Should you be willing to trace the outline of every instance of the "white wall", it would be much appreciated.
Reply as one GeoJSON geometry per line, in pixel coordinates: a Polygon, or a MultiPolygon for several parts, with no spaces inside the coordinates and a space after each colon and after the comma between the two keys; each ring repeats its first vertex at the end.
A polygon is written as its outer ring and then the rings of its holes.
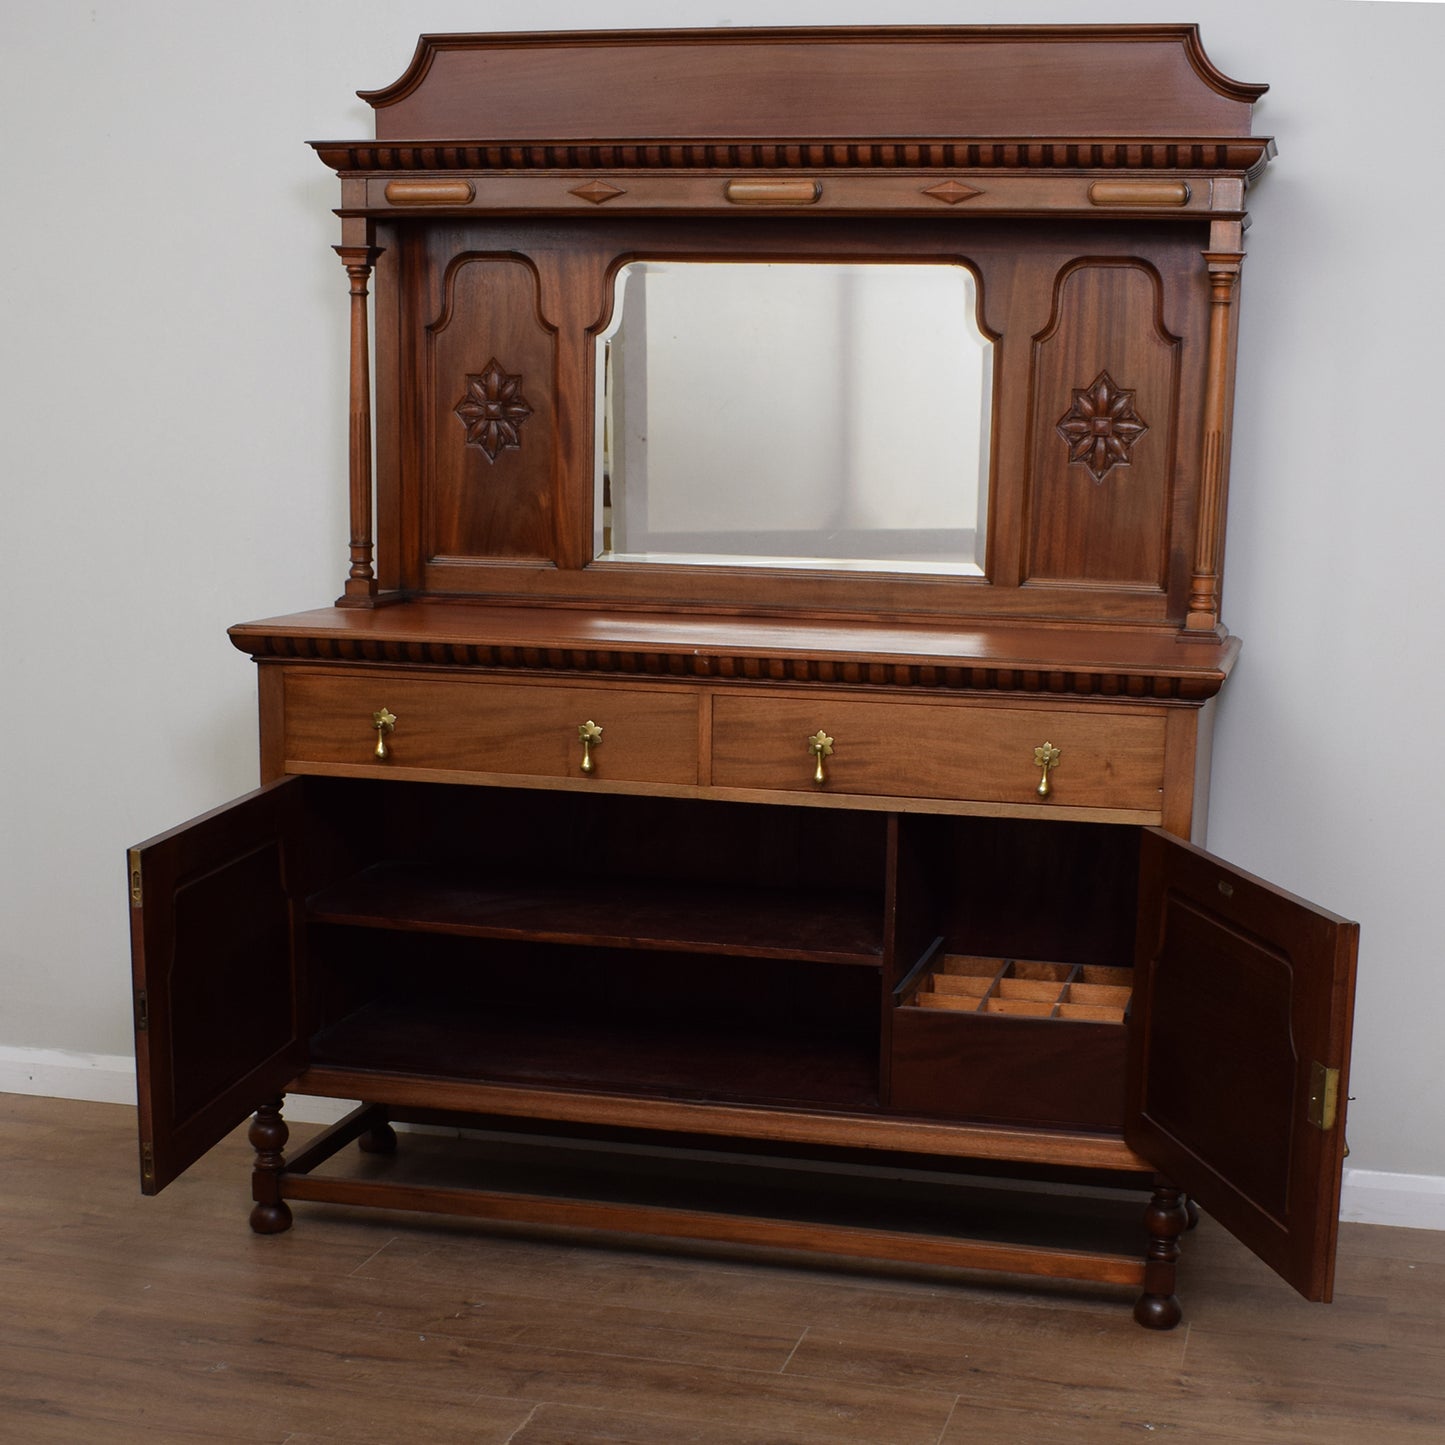
{"type": "Polygon", "coordinates": [[[334,181],[301,141],[368,133],[369,112],[352,91],[396,78],[421,30],[682,24],[1200,20],[1209,55],[1229,75],[1274,86],[1257,111],[1258,129],[1278,135],[1281,155],[1253,196],[1238,399],[1225,614],[1247,649],[1220,708],[1210,844],[1229,858],[1364,922],[1350,1140],[1357,1166],[1445,1177],[1445,977],[1439,940],[1442,650],[1432,597],[1445,521],[1439,440],[1445,190],[1439,182],[1438,60],[1445,51],[1445,11],[1430,5],[1193,0],[1193,4],[753,0],[490,3],[486,0],[253,0],[247,5],[121,0],[9,0],[0,37],[0,249],[0,536],[9,609],[0,637],[0,1045],[119,1056],[129,1050],[124,847],[250,786],[256,777],[252,667],[223,637],[227,623],[328,602],[345,567],[345,278],[335,256],[334,181]]]}

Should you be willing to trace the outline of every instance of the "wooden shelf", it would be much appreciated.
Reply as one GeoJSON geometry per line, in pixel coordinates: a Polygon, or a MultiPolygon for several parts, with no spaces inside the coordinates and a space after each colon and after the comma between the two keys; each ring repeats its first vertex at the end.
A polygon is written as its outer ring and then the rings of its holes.
{"type": "Polygon", "coordinates": [[[543,1008],[493,1007],[450,1000],[384,1000],[361,1009],[325,1029],[312,1040],[311,1061],[316,1066],[425,1075],[454,1079],[635,1093],[704,1102],[714,1100],[803,1103],[852,1110],[875,1110],[878,1106],[878,1048],[876,1035],[807,1034],[738,1027],[726,1020],[609,1020],[605,1023],[543,1008]]]}
{"type": "Polygon", "coordinates": [[[369,868],[311,897],[307,913],[312,922],[501,939],[870,966],[881,966],[883,908],[876,894],[808,892],[727,885],[714,888],[663,881],[607,880],[588,881],[488,872],[413,863],[386,863],[369,868]]]}

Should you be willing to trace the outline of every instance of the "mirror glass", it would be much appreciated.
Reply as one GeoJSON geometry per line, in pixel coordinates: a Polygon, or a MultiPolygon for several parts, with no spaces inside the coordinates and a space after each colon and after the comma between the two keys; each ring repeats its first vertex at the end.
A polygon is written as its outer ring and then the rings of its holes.
{"type": "Polygon", "coordinates": [[[978,330],[975,280],[968,268],[950,263],[685,262],[647,260],[628,263],[618,271],[612,326],[598,340],[596,557],[615,561],[971,575],[983,574],[992,345],[978,330]]]}

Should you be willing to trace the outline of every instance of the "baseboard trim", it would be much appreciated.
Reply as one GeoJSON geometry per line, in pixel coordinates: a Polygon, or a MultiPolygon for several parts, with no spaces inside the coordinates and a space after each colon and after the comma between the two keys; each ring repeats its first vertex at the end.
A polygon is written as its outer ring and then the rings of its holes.
{"type": "MultiPolygon", "coordinates": [[[[136,1102],[135,1061],[131,1055],[92,1054],[68,1051],[0,1046],[0,1092],[134,1106],[136,1102]]],[[[308,1096],[288,1096],[285,1117],[292,1122],[330,1125],[340,1119],[355,1106],[353,1102],[308,1096]]]]}
{"type": "MultiPolygon", "coordinates": [[[[134,1059],[130,1056],[0,1046],[0,1092],[130,1105],[135,1105],[134,1059]]],[[[1445,1230],[1445,1177],[1346,1168],[1344,1172],[1341,1215],[1343,1221],[1440,1230],[1445,1230]]],[[[333,1124],[354,1106],[353,1102],[306,1096],[288,1096],[285,1117],[298,1123],[333,1124]]]]}
{"type": "Polygon", "coordinates": [[[1439,1230],[1445,1230],[1445,1177],[1353,1169],[1347,1167],[1344,1172],[1341,1211],[1342,1221],[1439,1230]]]}
{"type": "Polygon", "coordinates": [[[0,1046],[0,1091],[17,1094],[40,1095],[59,1098],[134,1105],[136,1101],[135,1067],[133,1058],[127,1055],[90,1054],[60,1050],[0,1046]]]}

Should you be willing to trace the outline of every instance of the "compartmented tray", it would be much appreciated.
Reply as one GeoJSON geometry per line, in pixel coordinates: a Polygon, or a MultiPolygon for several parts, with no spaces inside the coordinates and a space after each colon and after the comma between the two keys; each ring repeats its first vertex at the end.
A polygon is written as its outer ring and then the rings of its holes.
{"type": "Polygon", "coordinates": [[[945,954],[923,977],[909,1005],[963,1013],[992,1014],[1078,1022],[1122,1024],[1127,1016],[1132,990],[1133,972],[1129,968],[945,954]]]}
{"type": "Polygon", "coordinates": [[[1106,1130],[1122,1129],[1127,1029],[1133,976],[1129,968],[943,953],[929,960],[916,982],[901,989],[890,1023],[889,1107],[903,1113],[1011,1124],[1106,1130]]]}

